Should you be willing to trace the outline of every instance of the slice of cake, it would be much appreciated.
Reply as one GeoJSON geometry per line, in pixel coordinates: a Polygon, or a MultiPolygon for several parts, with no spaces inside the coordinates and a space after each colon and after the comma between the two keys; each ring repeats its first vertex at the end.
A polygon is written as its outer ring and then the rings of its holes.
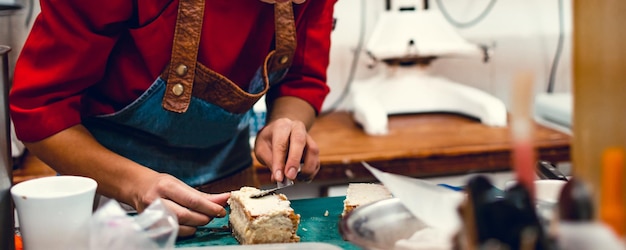
{"type": "Polygon", "coordinates": [[[346,197],[344,201],[344,208],[342,213],[342,217],[346,215],[354,209],[359,206],[371,203],[377,201],[389,198],[392,198],[392,194],[388,190],[386,187],[381,184],[371,183],[350,183],[347,190],[346,197]]]}
{"type": "Polygon", "coordinates": [[[300,237],[296,234],[300,220],[300,215],[294,213],[286,196],[282,194],[274,194],[254,199],[249,197],[261,191],[252,187],[242,187],[240,190],[232,191],[228,203],[230,205],[229,224],[236,239],[242,244],[284,243],[295,242],[299,242],[300,237]]]}

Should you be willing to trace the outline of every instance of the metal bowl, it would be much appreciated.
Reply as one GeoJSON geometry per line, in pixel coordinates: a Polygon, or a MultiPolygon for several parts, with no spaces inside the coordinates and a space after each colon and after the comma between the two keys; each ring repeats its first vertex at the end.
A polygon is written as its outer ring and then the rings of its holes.
{"type": "Polygon", "coordinates": [[[365,205],[360,206],[353,210],[342,219],[339,227],[340,233],[344,239],[366,249],[392,249],[398,240],[404,239],[408,239],[416,232],[421,229],[426,228],[426,224],[419,220],[403,205],[398,198],[389,198],[365,205]]]}

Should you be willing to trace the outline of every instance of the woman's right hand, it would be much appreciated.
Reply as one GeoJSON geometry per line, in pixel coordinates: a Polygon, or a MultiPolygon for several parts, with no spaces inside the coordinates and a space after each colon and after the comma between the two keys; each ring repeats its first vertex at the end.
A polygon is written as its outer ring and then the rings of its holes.
{"type": "Polygon", "coordinates": [[[133,206],[140,212],[149,206],[156,199],[161,198],[167,208],[175,214],[180,225],[179,229],[178,236],[192,236],[196,231],[196,227],[208,224],[213,218],[220,217],[224,217],[226,214],[224,207],[231,193],[213,194],[208,194],[197,190],[187,185],[183,182],[170,175],[158,173],[154,177],[146,179],[143,184],[137,185],[136,197],[133,206]]]}

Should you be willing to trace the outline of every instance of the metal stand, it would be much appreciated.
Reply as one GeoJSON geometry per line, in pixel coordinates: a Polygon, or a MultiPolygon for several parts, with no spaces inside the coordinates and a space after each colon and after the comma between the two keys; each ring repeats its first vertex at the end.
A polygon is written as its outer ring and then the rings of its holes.
{"type": "Polygon", "coordinates": [[[389,11],[381,14],[369,40],[366,50],[377,66],[386,67],[378,75],[354,84],[354,90],[351,94],[355,120],[362,125],[366,133],[372,135],[384,135],[388,133],[387,122],[387,115],[409,113],[438,112],[457,113],[479,119],[483,124],[491,126],[507,126],[507,109],[502,101],[484,91],[431,74],[428,68],[433,60],[449,57],[483,57],[484,63],[490,58],[489,48],[468,42],[459,35],[436,10],[412,11],[389,11]]]}
{"type": "Polygon", "coordinates": [[[388,135],[388,115],[415,113],[442,112],[459,114],[478,119],[485,125],[498,127],[507,125],[507,111],[503,102],[490,94],[475,88],[440,77],[429,74],[427,66],[414,65],[410,66],[388,66],[385,73],[364,81],[360,81],[355,85],[352,95],[354,119],[361,125],[368,135],[388,135]]]}
{"type": "Polygon", "coordinates": [[[10,191],[12,184],[12,159],[11,148],[10,125],[8,106],[9,76],[9,65],[8,54],[11,49],[10,47],[0,45],[0,55],[2,59],[2,70],[0,75],[2,76],[0,84],[2,85],[0,96],[0,114],[5,121],[0,122],[0,130],[2,133],[0,136],[0,208],[0,249],[6,249],[11,250],[15,249],[15,244],[14,239],[15,235],[14,226],[14,210],[10,191]]]}

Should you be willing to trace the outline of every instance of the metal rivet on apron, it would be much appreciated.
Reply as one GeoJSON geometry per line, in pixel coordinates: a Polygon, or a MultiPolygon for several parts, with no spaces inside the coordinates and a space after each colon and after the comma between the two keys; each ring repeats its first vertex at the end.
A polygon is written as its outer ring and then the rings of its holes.
{"type": "Polygon", "coordinates": [[[184,87],[182,84],[178,83],[179,84],[175,84],[172,88],[172,91],[174,95],[179,96],[183,93],[184,87]]]}
{"type": "Polygon", "coordinates": [[[179,76],[183,76],[187,73],[188,67],[186,65],[182,64],[181,64],[176,68],[176,72],[179,76]]]}
{"type": "Polygon", "coordinates": [[[289,57],[285,55],[286,56],[283,56],[281,57],[279,62],[282,64],[288,63],[287,62],[289,58],[289,57]]]}

